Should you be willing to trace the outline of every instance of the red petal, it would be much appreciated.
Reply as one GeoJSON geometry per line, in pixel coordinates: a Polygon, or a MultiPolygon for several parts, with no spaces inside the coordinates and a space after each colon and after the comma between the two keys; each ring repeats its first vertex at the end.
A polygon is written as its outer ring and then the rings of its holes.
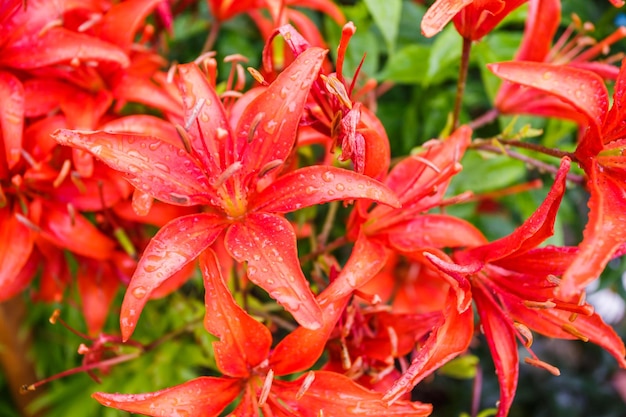
{"type": "Polygon", "coordinates": [[[411,221],[394,226],[385,230],[389,237],[389,241],[392,246],[403,252],[411,252],[426,247],[432,247],[441,249],[447,247],[472,247],[486,244],[487,240],[477,228],[468,222],[462,219],[448,215],[440,214],[425,214],[415,218],[411,221]]]}
{"type": "Polygon", "coordinates": [[[171,123],[151,115],[131,115],[114,119],[101,126],[102,130],[107,132],[126,133],[132,133],[156,137],[179,148],[181,147],[181,142],[175,128],[171,123]]]}
{"type": "Polygon", "coordinates": [[[303,7],[313,9],[321,12],[325,15],[333,19],[339,26],[343,26],[345,23],[345,18],[341,10],[333,1],[327,0],[300,0],[296,1],[287,1],[286,4],[291,5],[296,5],[299,7],[303,7]]]}
{"type": "Polygon", "coordinates": [[[526,20],[526,25],[522,42],[515,56],[516,61],[533,61],[544,62],[551,48],[552,41],[561,21],[561,4],[560,0],[543,0],[541,1],[529,1],[528,14],[526,20]]]}
{"type": "Polygon", "coordinates": [[[221,101],[215,90],[206,77],[195,64],[185,64],[178,67],[180,78],[180,87],[182,94],[185,113],[185,119],[189,133],[190,144],[194,154],[203,165],[210,177],[217,176],[237,159],[238,151],[235,147],[227,116],[221,101]],[[201,100],[205,100],[198,113],[197,107],[201,100]]]}
{"type": "Polygon", "coordinates": [[[321,355],[328,339],[354,290],[365,284],[381,270],[387,258],[385,248],[361,236],[357,241],[350,257],[338,276],[317,298],[323,313],[323,327],[314,331],[301,327],[289,334],[275,347],[270,357],[270,368],[274,370],[278,376],[306,370],[314,365],[321,355]],[[298,351],[298,355],[293,355],[294,351],[298,351]]]}
{"type": "Polygon", "coordinates": [[[366,176],[335,167],[318,165],[303,168],[289,173],[280,177],[261,192],[251,203],[255,210],[284,213],[294,211],[298,209],[337,200],[367,199],[399,208],[400,204],[396,195],[383,184],[366,176]]]}
{"type": "Polygon", "coordinates": [[[480,1],[475,1],[461,12],[454,17],[454,23],[457,30],[463,37],[478,40],[490,32],[510,13],[528,0],[482,0],[480,1]]]}
{"type": "Polygon", "coordinates": [[[465,251],[458,254],[458,259],[469,262],[481,261],[485,263],[495,261],[516,254],[520,254],[536,247],[554,233],[555,218],[566,187],[566,178],[570,165],[569,158],[563,158],[554,182],[546,198],[532,215],[519,227],[511,234],[488,244],[465,251]]]}
{"type": "Polygon", "coordinates": [[[253,100],[246,108],[235,130],[239,142],[249,142],[241,157],[246,173],[257,173],[270,162],[279,160],[284,162],[291,152],[296,142],[296,133],[309,91],[318,74],[327,51],[312,46],[301,54],[273,81],[267,89],[253,100]]]}
{"type": "Polygon", "coordinates": [[[46,204],[43,209],[39,224],[41,231],[41,236],[45,238],[59,247],[67,249],[74,253],[95,259],[102,260],[107,259],[111,256],[116,245],[114,241],[100,231],[88,220],[80,214],[76,213],[70,214],[65,206],[58,205],[46,204]]]}
{"type": "Polygon", "coordinates": [[[272,335],[266,327],[246,313],[236,302],[225,284],[214,252],[208,248],[200,257],[200,265],[204,279],[206,312],[204,322],[206,330],[221,339],[213,344],[217,365],[221,372],[227,375],[237,377],[247,377],[252,369],[267,358],[272,341],[272,335]]]}
{"type": "Polygon", "coordinates": [[[603,80],[596,74],[588,71],[572,67],[532,62],[502,62],[504,63],[491,64],[487,66],[493,73],[503,79],[540,90],[553,95],[573,106],[586,116],[590,125],[599,132],[608,109],[608,94],[603,80]]]}
{"type": "Polygon", "coordinates": [[[61,27],[55,27],[48,30],[41,36],[34,37],[32,42],[6,48],[0,56],[0,65],[22,69],[33,69],[58,64],[67,63],[74,59],[84,62],[88,61],[103,62],[114,62],[124,67],[129,66],[129,60],[126,54],[116,46],[85,34],[73,32],[61,27]]]}
{"type": "Polygon", "coordinates": [[[18,278],[30,278],[19,275],[19,273],[25,265],[28,260],[33,248],[34,240],[34,232],[19,222],[9,207],[0,208],[0,242],[4,242],[0,247],[0,287],[2,290],[0,293],[0,301],[6,300],[17,294],[28,284],[29,280],[18,280],[18,278]]]}
{"type": "Polygon", "coordinates": [[[579,245],[579,252],[571,265],[563,276],[559,290],[560,294],[565,298],[569,298],[585,288],[590,283],[598,278],[620,245],[626,241],[626,228],[624,222],[624,208],[626,204],[626,192],[623,177],[614,178],[609,172],[603,172],[597,163],[592,163],[588,171],[589,178],[588,185],[590,193],[588,222],[585,228],[583,241],[579,245]]]}
{"type": "Polygon", "coordinates": [[[312,374],[307,374],[294,381],[289,382],[283,381],[274,381],[274,389],[281,401],[286,402],[296,415],[309,417],[318,416],[386,416],[421,417],[429,416],[433,406],[417,402],[399,401],[390,406],[381,399],[382,393],[367,390],[346,376],[334,372],[324,371],[316,371],[312,374]],[[308,389],[304,390],[302,397],[298,399],[298,394],[304,383],[305,378],[312,378],[308,375],[313,375],[314,379],[308,389]]]}
{"type": "Polygon", "coordinates": [[[120,320],[123,339],[127,340],[133,333],[137,320],[151,293],[170,277],[184,266],[193,260],[213,242],[225,227],[222,217],[209,213],[200,213],[178,218],[170,222],[159,231],[150,242],[144,252],[126,292],[121,309],[120,320]]]}
{"type": "Polygon", "coordinates": [[[500,309],[490,295],[483,293],[482,288],[475,288],[474,297],[484,333],[494,362],[500,387],[500,397],[497,417],[505,417],[510,409],[517,387],[519,368],[517,346],[512,321],[500,309]]]}
{"type": "Polygon", "coordinates": [[[225,235],[225,244],[231,255],[239,262],[247,262],[248,266],[247,273],[250,280],[267,291],[271,297],[284,306],[302,326],[311,329],[318,329],[323,323],[321,311],[300,268],[300,264],[297,256],[296,237],[291,224],[285,219],[276,215],[264,213],[251,213],[246,218],[244,223],[233,223],[225,235]]]}
{"type": "Polygon", "coordinates": [[[603,135],[602,140],[604,144],[607,144],[614,141],[622,139],[626,136],[626,128],[622,122],[626,113],[626,59],[622,61],[621,66],[614,88],[613,103],[603,127],[603,135]]]}
{"type": "Polygon", "coordinates": [[[96,262],[85,259],[81,259],[77,273],[78,290],[80,294],[82,308],[89,334],[96,335],[100,333],[104,325],[109,313],[109,308],[120,286],[120,282],[115,276],[110,264],[106,262],[96,262]]]}
{"type": "Polygon", "coordinates": [[[208,377],[200,377],[180,385],[155,392],[143,394],[114,394],[97,392],[92,395],[95,400],[106,406],[134,413],[139,413],[150,416],[196,416],[217,417],[223,409],[235,399],[241,390],[241,381],[237,379],[208,377]]]}
{"type": "Polygon", "coordinates": [[[450,22],[455,15],[468,5],[474,2],[474,0],[437,0],[426,12],[421,23],[421,30],[423,35],[427,37],[431,37],[440,32],[444,28],[446,24],[450,22]]]}
{"type": "Polygon", "coordinates": [[[22,84],[16,77],[9,73],[4,71],[0,71],[0,138],[4,143],[4,147],[7,164],[9,169],[13,168],[20,159],[21,155],[24,121],[25,100],[24,99],[24,89],[22,84]]]}
{"type": "Polygon", "coordinates": [[[112,168],[125,174],[128,181],[136,187],[160,200],[179,205],[210,204],[215,205],[216,201],[212,199],[213,191],[198,161],[181,148],[176,147],[156,137],[117,133],[97,132],[92,133],[73,131],[63,129],[52,134],[58,142],[64,145],[68,145],[90,152],[112,168]]]}
{"type": "Polygon", "coordinates": [[[113,5],[95,26],[93,32],[101,39],[112,43],[129,52],[140,25],[144,24],[147,17],[161,0],[131,0],[113,5]]]}
{"type": "Polygon", "coordinates": [[[450,360],[466,350],[473,335],[473,310],[469,308],[458,314],[457,307],[456,293],[452,290],[448,294],[449,299],[447,305],[446,311],[439,326],[434,329],[424,344],[414,356],[410,366],[394,384],[390,390],[384,395],[383,400],[389,404],[393,403],[410,390],[422,380],[450,360]]]}

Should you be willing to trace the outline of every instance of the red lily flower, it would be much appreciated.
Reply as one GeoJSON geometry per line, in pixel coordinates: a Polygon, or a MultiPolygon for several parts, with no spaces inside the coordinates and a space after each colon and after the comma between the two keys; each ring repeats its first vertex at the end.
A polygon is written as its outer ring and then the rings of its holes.
{"type": "MultiPolygon", "coordinates": [[[[552,47],[552,40],[558,29],[561,18],[561,0],[530,0],[524,36],[515,58],[516,61],[532,61],[566,65],[591,70],[606,79],[615,79],[619,71],[617,67],[609,63],[594,61],[600,54],[605,54],[610,45],[626,37],[626,27],[621,27],[602,41],[596,42],[585,33],[588,29],[588,24],[583,24],[578,21],[572,22],[552,47]],[[584,47],[591,44],[589,48],[584,47]]],[[[526,88],[508,81],[504,81],[495,100],[495,105],[500,112],[506,114],[529,114],[547,117],[558,117],[585,123],[585,116],[558,98],[534,89],[526,88]]]]}
{"type": "Polygon", "coordinates": [[[470,141],[472,130],[463,125],[449,137],[442,141],[434,140],[424,145],[425,150],[420,154],[408,157],[396,165],[383,182],[399,196],[402,207],[398,209],[380,206],[368,211],[367,202],[359,202],[352,214],[349,222],[348,235],[353,237],[360,233],[400,253],[407,254],[424,247],[442,247],[474,246],[484,243],[484,238],[477,229],[470,224],[455,217],[443,214],[427,214],[428,211],[441,205],[449,182],[461,169],[459,162],[470,141]]]}
{"type": "Polygon", "coordinates": [[[530,349],[532,335],[529,328],[550,337],[590,341],[603,347],[614,356],[622,367],[626,367],[626,350],[618,335],[579,297],[554,296],[554,289],[558,284],[556,275],[561,275],[570,264],[576,253],[576,248],[536,247],[553,233],[554,221],[565,187],[566,176],[570,164],[568,159],[564,158],[553,185],[545,200],[532,216],[510,235],[490,243],[456,252],[451,263],[445,256],[429,254],[424,255],[436,266],[459,281],[467,280],[471,285],[472,294],[495,365],[500,385],[500,398],[497,417],[505,417],[508,413],[516,390],[518,375],[518,352],[515,339],[521,340],[531,355],[524,362],[549,370],[558,376],[559,370],[539,360],[530,349]]]}
{"type": "MultiPolygon", "coordinates": [[[[337,54],[336,72],[324,71],[324,75],[312,87],[306,123],[319,134],[314,139],[326,146],[328,154],[334,153],[335,147],[340,146],[342,151],[338,159],[342,161],[353,161],[355,171],[377,179],[383,178],[389,167],[390,153],[389,142],[384,127],[372,111],[354,99],[356,82],[360,69],[357,70],[351,82],[347,80],[343,71],[343,65],[349,42],[357,29],[351,21],[343,27],[337,54]]],[[[264,71],[271,76],[275,72],[271,47],[273,38],[281,34],[294,57],[311,47],[310,43],[290,25],[285,25],[276,29],[268,38],[263,54],[264,71]]],[[[308,140],[300,138],[300,143],[304,144],[308,140]]]]}
{"type": "MultiPolygon", "coordinates": [[[[321,414],[329,416],[387,415],[424,416],[430,414],[431,406],[402,401],[389,408],[381,401],[381,394],[364,389],[345,376],[327,371],[311,371],[294,381],[278,380],[275,376],[287,375],[307,368],[318,359],[326,339],[325,334],[328,328],[332,329],[349,296],[328,288],[320,296],[320,305],[324,305],[325,327],[316,331],[299,328],[279,344],[274,351],[270,352],[272,338],[268,329],[250,316],[236,304],[222,278],[215,254],[210,249],[200,256],[206,291],[205,301],[206,307],[205,328],[221,339],[213,344],[217,365],[225,377],[200,377],[178,386],[147,394],[117,394],[95,393],[94,398],[105,405],[128,411],[154,416],[184,413],[192,415],[216,416],[240,395],[243,395],[232,415],[251,416],[267,415],[284,416],[316,416],[321,414]],[[293,355],[291,343],[296,342],[301,349],[298,355],[293,355]]],[[[349,261],[336,281],[346,281],[345,275],[358,276],[369,275],[382,265],[377,263],[365,266],[360,262],[349,261]]]]}
{"type": "Polygon", "coordinates": [[[279,176],[293,148],[298,124],[308,92],[325,56],[325,51],[312,47],[299,56],[267,89],[248,104],[238,120],[230,121],[213,87],[194,64],[180,66],[181,85],[185,106],[186,130],[181,129],[184,147],[177,147],[156,137],[98,132],[90,133],[61,130],[54,135],[60,143],[72,145],[91,152],[113,168],[125,173],[127,179],[140,190],[158,199],[182,206],[203,204],[208,206],[208,212],[182,217],[171,222],[160,230],[146,249],[127,291],[122,307],[121,324],[124,340],[132,334],[138,317],[150,293],[205,249],[226,229],[225,244],[234,259],[247,262],[249,279],[264,288],[304,326],[312,328],[321,326],[321,313],[298,263],[293,228],[280,214],[311,205],[335,200],[364,198],[396,205],[397,201],[394,195],[381,184],[354,173],[332,167],[312,166],[279,176]]]}
{"type": "Polygon", "coordinates": [[[528,0],[437,0],[427,11],[422,20],[421,25],[422,33],[427,37],[431,37],[441,31],[450,20],[453,20],[455,26],[460,35],[464,38],[474,40],[478,40],[487,34],[511,12],[528,0]]]}
{"type": "MultiPolygon", "coordinates": [[[[427,214],[429,210],[442,204],[443,197],[450,180],[461,168],[459,161],[471,138],[471,129],[463,125],[445,140],[427,143],[422,154],[409,157],[397,164],[384,182],[401,197],[402,209],[395,209],[378,206],[368,211],[365,202],[359,202],[351,216],[348,228],[349,236],[358,233],[374,247],[390,249],[424,265],[429,265],[423,255],[423,251],[447,247],[474,246],[484,243],[485,239],[475,227],[454,217],[441,214],[427,214]]],[[[473,334],[473,317],[469,284],[431,268],[426,267],[430,272],[424,271],[426,279],[441,279],[445,284],[437,286],[444,291],[444,315],[438,315],[429,335],[415,354],[411,364],[401,378],[393,384],[383,398],[389,405],[401,398],[416,384],[449,360],[466,350],[473,334]]]]}
{"type": "Polygon", "coordinates": [[[588,177],[587,185],[590,195],[588,205],[590,209],[583,240],[579,246],[580,250],[570,267],[565,273],[559,290],[563,296],[568,297],[576,293],[598,277],[610,259],[616,255],[621,245],[626,242],[626,231],[623,220],[623,208],[626,203],[625,191],[626,187],[623,170],[623,156],[625,128],[622,124],[624,117],[626,82],[626,62],[623,62],[615,87],[613,106],[609,109],[608,93],[603,81],[598,75],[583,69],[528,62],[491,64],[490,68],[494,73],[502,78],[552,94],[578,110],[586,118],[586,127],[579,142],[575,155],[588,177]]]}

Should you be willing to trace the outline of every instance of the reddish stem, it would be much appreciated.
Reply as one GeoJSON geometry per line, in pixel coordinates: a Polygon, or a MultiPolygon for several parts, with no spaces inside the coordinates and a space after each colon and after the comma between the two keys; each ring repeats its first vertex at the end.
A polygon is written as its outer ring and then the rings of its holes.
{"type": "Polygon", "coordinates": [[[454,130],[458,127],[462,101],[465,89],[469,64],[470,53],[472,44],[472,40],[468,38],[463,38],[462,54],[458,80],[457,85],[457,89],[453,113],[453,121],[452,125],[454,130]]]}

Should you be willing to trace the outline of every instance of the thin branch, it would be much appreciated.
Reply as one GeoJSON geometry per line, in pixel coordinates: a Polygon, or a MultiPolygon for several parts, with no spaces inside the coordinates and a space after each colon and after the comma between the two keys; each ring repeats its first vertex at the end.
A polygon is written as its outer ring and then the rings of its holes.
{"type": "MultiPolygon", "coordinates": [[[[558,167],[546,163],[503,147],[494,146],[494,145],[481,144],[473,148],[499,154],[504,154],[510,157],[521,161],[537,169],[542,172],[548,172],[555,175],[558,171],[558,167]]],[[[568,173],[567,178],[569,181],[583,186],[586,182],[584,177],[576,174],[568,173]]]]}
{"type": "Polygon", "coordinates": [[[474,130],[475,130],[492,122],[498,117],[500,113],[497,108],[493,108],[477,118],[472,121],[468,123],[468,126],[474,130]]]}

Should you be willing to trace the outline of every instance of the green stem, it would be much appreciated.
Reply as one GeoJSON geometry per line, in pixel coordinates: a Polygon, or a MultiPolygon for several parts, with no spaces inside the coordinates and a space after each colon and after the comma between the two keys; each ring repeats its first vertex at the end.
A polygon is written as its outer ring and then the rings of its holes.
{"type": "Polygon", "coordinates": [[[463,96],[465,89],[469,65],[470,53],[472,44],[472,40],[468,38],[463,38],[462,54],[458,80],[457,85],[457,89],[453,113],[453,118],[452,125],[454,131],[459,125],[459,120],[463,96]]]}

